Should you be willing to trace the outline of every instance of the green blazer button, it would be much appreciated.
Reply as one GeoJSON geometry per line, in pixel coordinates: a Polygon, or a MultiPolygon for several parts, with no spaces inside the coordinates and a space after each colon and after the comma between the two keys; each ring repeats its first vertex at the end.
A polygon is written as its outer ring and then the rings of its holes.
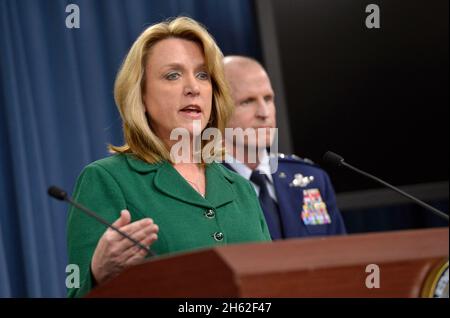
{"type": "Polygon", "coordinates": [[[215,232],[213,235],[214,239],[217,241],[222,241],[224,236],[222,232],[215,232]]]}
{"type": "Polygon", "coordinates": [[[213,218],[215,217],[215,213],[214,210],[210,209],[209,208],[206,212],[205,210],[205,214],[204,212],[205,217],[209,218],[213,218]]]}

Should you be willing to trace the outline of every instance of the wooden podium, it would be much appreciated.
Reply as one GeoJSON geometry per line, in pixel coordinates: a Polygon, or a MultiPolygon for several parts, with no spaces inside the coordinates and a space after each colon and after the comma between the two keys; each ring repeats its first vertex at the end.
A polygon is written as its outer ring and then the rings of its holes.
{"type": "Polygon", "coordinates": [[[115,278],[91,291],[88,297],[203,297],[207,298],[216,297],[420,297],[426,278],[432,270],[444,262],[448,261],[449,249],[449,228],[436,229],[414,230],[357,235],[339,236],[312,239],[296,239],[265,243],[239,244],[156,258],[140,265],[129,268],[115,278]],[[368,264],[377,264],[379,269],[379,288],[366,288],[366,279],[371,273],[366,271],[368,264]]]}

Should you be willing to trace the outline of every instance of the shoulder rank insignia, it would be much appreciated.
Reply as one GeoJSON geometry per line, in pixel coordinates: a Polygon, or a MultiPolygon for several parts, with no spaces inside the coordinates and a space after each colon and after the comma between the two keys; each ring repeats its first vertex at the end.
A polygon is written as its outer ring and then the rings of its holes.
{"type": "Polygon", "coordinates": [[[297,187],[305,187],[310,183],[314,181],[314,176],[304,176],[301,174],[296,174],[295,173],[294,178],[290,184],[290,186],[297,187]]]}

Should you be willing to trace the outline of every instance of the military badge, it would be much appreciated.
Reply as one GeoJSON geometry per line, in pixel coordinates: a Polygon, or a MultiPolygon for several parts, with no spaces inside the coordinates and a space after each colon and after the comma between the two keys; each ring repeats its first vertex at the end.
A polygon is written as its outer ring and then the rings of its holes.
{"type": "Polygon", "coordinates": [[[314,181],[314,176],[304,176],[301,174],[296,174],[295,173],[294,178],[290,184],[291,187],[305,187],[314,181]]]}
{"type": "Polygon", "coordinates": [[[307,189],[303,190],[303,208],[301,213],[301,217],[305,225],[314,225],[329,224],[331,223],[331,219],[327,211],[327,208],[325,202],[323,202],[319,189],[316,188],[312,189],[307,189]]]}

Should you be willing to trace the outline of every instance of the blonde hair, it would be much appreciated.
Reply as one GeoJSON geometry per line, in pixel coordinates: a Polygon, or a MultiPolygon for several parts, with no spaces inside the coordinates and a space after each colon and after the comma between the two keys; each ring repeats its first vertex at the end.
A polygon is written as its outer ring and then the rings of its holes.
{"type": "MultiPolygon", "coordinates": [[[[211,127],[219,129],[223,136],[225,127],[233,110],[233,103],[230,96],[228,86],[224,76],[223,63],[223,54],[212,37],[203,26],[191,18],[179,17],[150,26],[137,38],[127,55],[116,77],[114,91],[114,98],[122,119],[125,144],[121,146],[109,145],[109,150],[114,153],[131,153],[146,162],[153,163],[165,160],[172,162],[169,151],[163,142],[153,131],[148,122],[142,97],[145,86],[145,71],[149,54],[156,43],[167,38],[177,38],[189,40],[199,44],[203,51],[205,57],[206,67],[212,82],[213,95],[211,117],[205,129],[211,127]]],[[[224,148],[212,148],[208,158],[202,158],[202,161],[224,155],[224,148]]],[[[208,144],[202,142],[202,150],[208,144]]]]}

